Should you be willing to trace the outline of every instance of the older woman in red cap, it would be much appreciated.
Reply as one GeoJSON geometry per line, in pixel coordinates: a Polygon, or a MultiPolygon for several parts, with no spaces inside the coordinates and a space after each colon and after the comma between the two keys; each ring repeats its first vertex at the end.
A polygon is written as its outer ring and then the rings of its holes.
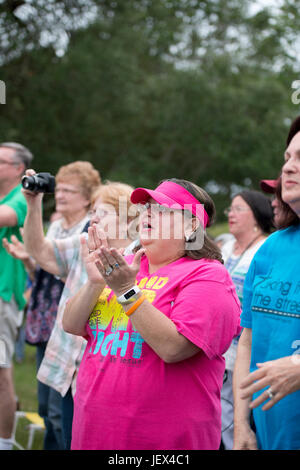
{"type": "Polygon", "coordinates": [[[73,426],[72,449],[150,450],[165,449],[219,449],[221,435],[221,411],[220,398],[224,369],[224,354],[235,335],[240,332],[240,307],[233,283],[222,263],[219,248],[205,235],[205,228],[212,222],[215,211],[214,204],[206,192],[190,182],[174,179],[162,182],[154,191],[139,187],[132,193],[132,202],[142,206],[139,222],[139,236],[142,247],[134,256],[124,257],[115,249],[109,249],[102,244],[96,233],[89,237],[88,245],[84,246],[89,280],[69,302],[64,315],[64,328],[70,333],[86,336],[88,343],[78,374],[73,426]]]}
{"type": "Polygon", "coordinates": [[[274,225],[277,229],[281,229],[286,228],[292,225],[298,224],[299,220],[297,215],[286,202],[283,201],[281,193],[282,188],[281,175],[275,180],[266,179],[260,181],[260,186],[263,191],[269,194],[273,194],[272,202],[271,202],[273,210],[274,217],[273,218],[274,225]]]}

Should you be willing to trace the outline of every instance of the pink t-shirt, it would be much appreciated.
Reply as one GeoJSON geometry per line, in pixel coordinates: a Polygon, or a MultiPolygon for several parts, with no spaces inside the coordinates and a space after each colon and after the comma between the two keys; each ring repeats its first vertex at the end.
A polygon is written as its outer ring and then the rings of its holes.
{"type": "MultiPolygon", "coordinates": [[[[107,288],[103,291],[89,319],[87,326],[88,342],[79,371],[74,406],[72,449],[133,450],[166,450],[219,449],[221,435],[221,415],[220,392],[222,386],[225,360],[222,356],[229,346],[234,336],[240,333],[240,305],[231,279],[223,265],[217,261],[199,260],[184,257],[149,274],[147,257],[143,256],[137,279],[137,283],[150,302],[174,322],[178,331],[202,350],[191,358],[175,363],[165,363],[148,345],[134,328],[111,290],[107,288]]],[[[126,259],[131,264],[132,256],[126,259]]]]}

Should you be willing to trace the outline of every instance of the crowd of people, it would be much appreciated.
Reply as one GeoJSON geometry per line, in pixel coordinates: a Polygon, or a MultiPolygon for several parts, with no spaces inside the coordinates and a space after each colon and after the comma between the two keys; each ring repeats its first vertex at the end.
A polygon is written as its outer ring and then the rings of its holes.
{"type": "Polygon", "coordinates": [[[300,282],[299,267],[300,225],[300,116],[292,123],[287,139],[283,165],[277,179],[260,181],[261,191],[245,189],[233,195],[230,206],[225,212],[228,218],[228,232],[214,240],[206,232],[216,218],[215,204],[208,193],[193,182],[175,178],[159,181],[155,189],[133,187],[123,182],[102,181],[99,171],[86,161],[78,161],[62,166],[55,176],[55,213],[46,232],[43,217],[43,192],[22,188],[21,177],[35,176],[32,153],[21,144],[6,142],[0,144],[0,257],[2,267],[0,273],[0,450],[11,449],[16,402],[12,369],[17,335],[24,320],[26,342],[36,348],[38,412],[45,422],[44,450],[288,450],[300,449],[300,358],[300,282]]]}

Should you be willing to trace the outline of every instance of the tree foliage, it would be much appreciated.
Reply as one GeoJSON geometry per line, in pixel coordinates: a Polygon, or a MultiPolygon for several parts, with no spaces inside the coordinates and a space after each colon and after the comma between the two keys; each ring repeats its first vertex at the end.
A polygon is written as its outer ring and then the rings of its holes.
{"type": "Polygon", "coordinates": [[[214,196],[220,215],[236,185],[258,188],[259,179],[276,177],[280,169],[287,130],[290,121],[299,111],[291,101],[291,83],[297,79],[298,67],[291,45],[295,33],[292,22],[295,3],[289,0],[282,9],[250,11],[253,2],[233,0],[217,0],[189,1],[184,0],[94,1],[0,1],[1,55],[3,64],[0,78],[5,81],[7,90],[6,105],[0,107],[1,139],[20,141],[32,149],[35,155],[34,166],[36,170],[56,172],[61,165],[79,159],[90,160],[101,172],[103,179],[122,180],[134,185],[155,186],[161,179],[173,176],[192,180],[208,189],[214,196]],[[19,10],[31,6],[27,13],[19,10]],[[67,38],[62,50],[62,37],[67,38]]]}

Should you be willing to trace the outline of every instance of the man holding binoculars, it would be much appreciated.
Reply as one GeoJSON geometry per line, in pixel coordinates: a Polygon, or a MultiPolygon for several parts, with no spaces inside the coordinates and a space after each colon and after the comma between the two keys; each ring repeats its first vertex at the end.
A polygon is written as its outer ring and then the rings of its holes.
{"type": "Polygon", "coordinates": [[[30,166],[33,156],[29,150],[20,143],[8,142],[0,144],[0,263],[1,267],[0,274],[0,338],[4,348],[4,358],[0,364],[0,450],[10,450],[13,444],[11,440],[16,404],[12,372],[12,361],[18,330],[22,322],[25,303],[23,295],[25,289],[26,273],[22,262],[10,256],[2,246],[3,237],[9,239],[13,235],[20,239],[19,228],[23,226],[27,209],[27,205],[21,190],[21,179],[26,169],[30,166]]]}

